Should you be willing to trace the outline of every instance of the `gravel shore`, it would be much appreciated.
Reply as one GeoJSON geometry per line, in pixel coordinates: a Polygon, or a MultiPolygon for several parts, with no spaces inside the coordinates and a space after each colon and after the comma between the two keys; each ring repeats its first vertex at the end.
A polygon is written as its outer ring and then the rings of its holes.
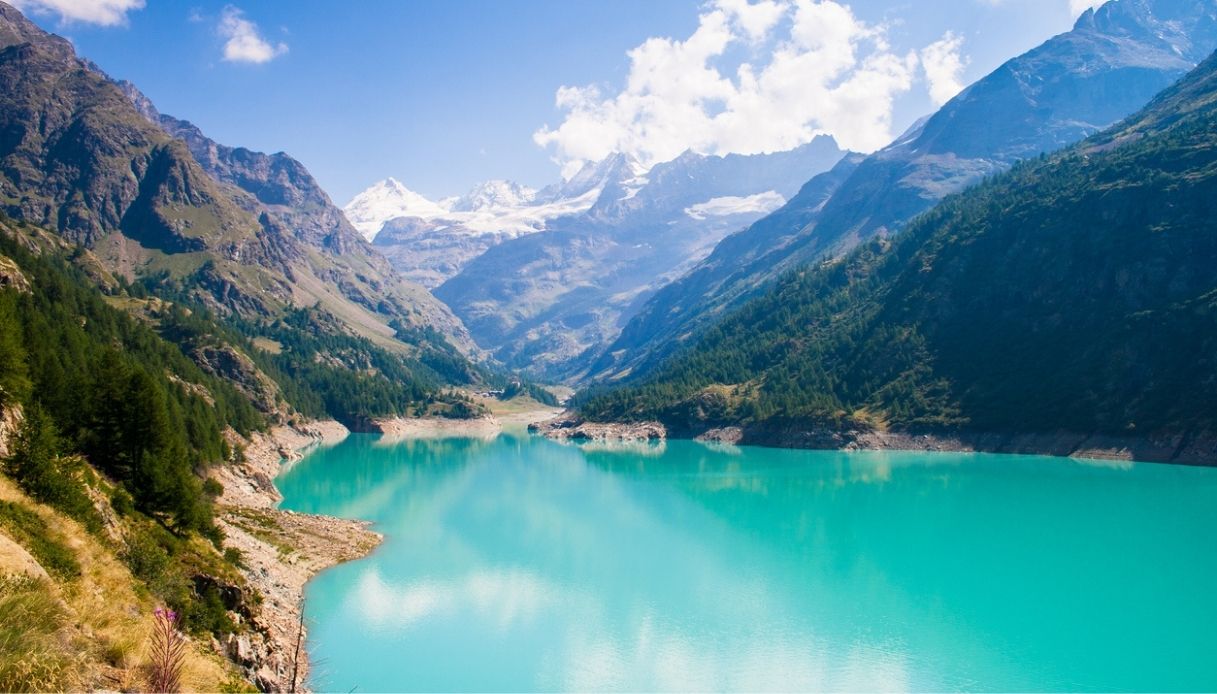
{"type": "Polygon", "coordinates": [[[337,444],[350,434],[339,422],[319,421],[293,428],[281,425],[266,433],[254,433],[243,445],[243,461],[212,472],[225,489],[217,504],[217,522],[225,534],[225,546],[240,550],[245,578],[263,597],[261,612],[245,633],[231,635],[226,642],[216,645],[245,669],[248,676],[262,688],[275,691],[302,691],[310,669],[306,652],[301,646],[297,660],[297,641],[307,637],[307,625],[301,621],[304,587],[308,580],[326,568],[368,555],[383,539],[369,528],[369,523],[326,516],[299,514],[274,508],[283,498],[272,482],[283,466],[298,461],[312,447],[337,444]]]}

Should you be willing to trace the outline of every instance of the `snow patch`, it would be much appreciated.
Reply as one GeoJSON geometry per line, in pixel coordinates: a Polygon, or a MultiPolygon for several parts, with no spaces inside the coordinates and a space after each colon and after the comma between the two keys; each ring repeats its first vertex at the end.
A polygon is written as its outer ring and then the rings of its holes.
{"type": "Polygon", "coordinates": [[[592,208],[610,183],[623,186],[628,200],[647,184],[646,171],[637,161],[627,155],[615,154],[602,161],[587,165],[571,179],[539,191],[507,180],[492,180],[477,185],[463,197],[431,201],[391,178],[379,182],[355,197],[344,209],[349,220],[370,242],[388,221],[402,217],[414,217],[451,227],[453,235],[479,236],[489,234],[523,235],[545,230],[548,221],[564,216],[581,214],[592,208]]]}
{"type": "Polygon", "coordinates": [[[767,214],[776,210],[786,203],[785,197],[773,190],[745,197],[733,196],[717,197],[684,209],[685,214],[696,220],[740,214],[767,214]]]}

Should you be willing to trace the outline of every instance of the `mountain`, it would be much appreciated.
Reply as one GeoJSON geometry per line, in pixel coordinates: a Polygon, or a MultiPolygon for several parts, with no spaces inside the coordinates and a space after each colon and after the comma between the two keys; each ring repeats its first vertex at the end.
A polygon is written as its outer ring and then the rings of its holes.
{"type": "Polygon", "coordinates": [[[116,82],[143,116],[171,136],[186,143],[193,157],[212,178],[250,194],[253,198],[243,197],[237,201],[250,212],[268,211],[278,216],[292,231],[296,237],[312,246],[343,253],[351,252],[357,244],[355,230],[303,165],[283,152],[270,155],[242,148],[225,146],[210,139],[196,126],[188,121],[159,113],[151,101],[129,81],[116,82]]]}
{"type": "Polygon", "coordinates": [[[75,54],[67,40],[44,32],[7,5],[0,3],[0,174],[0,204],[7,216],[46,229],[79,248],[77,258],[114,297],[141,297],[150,292],[160,300],[187,307],[196,318],[189,330],[179,326],[172,337],[208,372],[235,379],[239,370],[265,415],[278,421],[292,416],[292,410],[312,416],[339,416],[354,425],[371,416],[399,413],[419,399],[434,398],[442,385],[473,381],[485,375],[456,352],[456,346],[471,348],[463,325],[423,288],[405,281],[354,230],[302,166],[285,154],[270,155],[215,144],[189,123],[161,115],[132,85],[120,85],[75,54]],[[342,396],[358,385],[369,395],[358,400],[342,396]]]}
{"type": "Polygon", "coordinates": [[[1073,29],[1008,62],[969,88],[883,150],[813,181],[784,208],[725,240],[689,273],[655,293],[590,369],[594,379],[612,380],[643,375],[725,313],[750,298],[784,272],[820,258],[838,256],[870,237],[895,234],[916,216],[946,197],[1021,160],[1063,147],[1122,119],[1191,69],[1217,45],[1217,3],[1213,0],[1116,0],[1082,14],[1073,29]]]}
{"type": "Polygon", "coordinates": [[[373,185],[353,198],[344,208],[346,216],[359,232],[369,241],[373,241],[387,221],[400,217],[409,217],[427,219],[441,216],[447,213],[448,209],[411,190],[395,179],[390,177],[373,185]]]}
{"type": "Polygon", "coordinates": [[[375,228],[371,236],[376,247],[404,276],[427,287],[436,287],[462,270],[467,263],[499,243],[544,230],[551,220],[584,212],[591,208],[611,180],[637,177],[638,165],[619,156],[586,167],[568,182],[551,186],[539,192],[509,181],[491,181],[479,184],[463,197],[435,203],[409,191],[394,181],[392,186],[377,184],[355,198],[346,208],[348,216],[362,224],[364,230],[375,228]]]}
{"type": "MultiPolygon", "coordinates": [[[[421,288],[403,280],[381,256],[370,249],[352,225],[302,164],[285,153],[268,154],[220,144],[207,137],[192,123],[157,112],[151,102],[130,83],[119,81],[119,85],[143,115],[171,136],[186,143],[195,159],[213,179],[236,188],[247,195],[235,194],[236,203],[252,214],[269,213],[284,225],[298,241],[325,254],[319,273],[325,281],[335,276],[335,266],[343,276],[337,285],[346,298],[387,317],[412,322],[415,311],[422,314],[422,323],[439,328],[455,344],[466,349],[473,348],[465,330],[446,308],[421,288]]],[[[341,315],[348,312],[340,308],[335,312],[341,315]]]]}
{"type": "Polygon", "coordinates": [[[434,291],[466,323],[477,342],[506,364],[554,379],[578,378],[593,357],[616,337],[622,325],[656,289],[675,279],[708,254],[720,239],[782,205],[808,177],[833,166],[845,155],[831,138],[822,136],[789,152],[747,156],[708,156],[689,152],[646,171],[626,155],[615,155],[586,168],[570,180],[540,192],[537,199],[596,194],[595,203],[584,212],[549,220],[544,232],[518,237],[490,248],[434,291]]]}
{"type": "Polygon", "coordinates": [[[457,200],[451,209],[456,212],[473,212],[498,208],[522,207],[532,203],[537,194],[535,190],[510,181],[502,180],[492,180],[477,185],[468,193],[457,200]]]}
{"type": "Polygon", "coordinates": [[[984,448],[1070,453],[1076,449],[1127,450],[1148,459],[1212,463],[1217,445],[1217,264],[1217,59],[1217,53],[1127,121],[1056,154],[1030,161],[940,204],[893,239],[873,239],[842,259],[794,271],[705,333],[695,346],[635,385],[592,397],[581,408],[589,418],[661,419],[680,432],[742,424],[744,441],[815,446],[845,445],[865,432],[953,433],[984,448]]]}
{"type": "Polygon", "coordinates": [[[613,182],[636,180],[645,174],[646,168],[631,155],[620,153],[614,153],[597,162],[589,162],[582,167],[569,179],[550,185],[539,191],[536,197],[539,202],[549,202],[554,200],[582,198],[591,195],[593,204],[598,199],[605,187],[613,182]]]}

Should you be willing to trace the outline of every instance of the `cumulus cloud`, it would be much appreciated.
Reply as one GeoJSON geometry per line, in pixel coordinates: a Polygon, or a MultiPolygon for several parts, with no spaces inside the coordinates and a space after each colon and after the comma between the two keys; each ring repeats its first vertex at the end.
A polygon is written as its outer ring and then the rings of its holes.
{"type": "Polygon", "coordinates": [[[142,9],[145,5],[145,0],[13,0],[13,4],[23,11],[44,14],[57,14],[62,22],[79,22],[110,26],[124,24],[130,11],[142,9]]]}
{"type": "MultiPolygon", "coordinates": [[[[1061,0],[1062,3],[1068,2],[1069,9],[1073,16],[1078,16],[1088,9],[1096,9],[1110,0],[1061,0]]],[[[982,4],[996,6],[1013,4],[1018,0],[977,0],[982,4]]]]}
{"type": "Polygon", "coordinates": [[[283,42],[272,44],[263,37],[255,23],[245,18],[241,10],[232,6],[228,6],[222,11],[218,28],[220,35],[226,39],[223,50],[223,59],[232,62],[265,63],[287,52],[289,47],[283,42]]]}
{"type": "Polygon", "coordinates": [[[926,77],[931,98],[936,105],[941,106],[958,94],[964,87],[962,79],[968,61],[961,54],[963,38],[948,31],[940,40],[931,44],[922,50],[920,54],[921,63],[926,77]]]}
{"type": "Polygon", "coordinates": [[[1071,12],[1075,15],[1079,15],[1087,9],[1096,8],[1096,9],[1107,2],[1109,0],[1069,0],[1071,12]]]}
{"type": "MultiPolygon", "coordinates": [[[[701,12],[697,29],[686,39],[652,38],[628,52],[630,72],[623,90],[607,94],[598,86],[564,86],[557,90],[556,105],[565,115],[558,127],[543,127],[534,134],[535,142],[549,150],[568,176],[585,162],[598,160],[615,151],[631,154],[647,165],[669,160],[687,149],[710,154],[771,152],[793,148],[820,134],[832,134],[842,146],[859,151],[873,151],[891,141],[894,98],[912,89],[922,60],[917,51],[898,52],[889,45],[884,27],[861,21],[846,4],[832,0],[715,0],[701,12]]],[[[960,41],[952,36],[925,50],[934,63],[928,76],[938,97],[956,86],[965,61],[959,56],[960,41]]]]}

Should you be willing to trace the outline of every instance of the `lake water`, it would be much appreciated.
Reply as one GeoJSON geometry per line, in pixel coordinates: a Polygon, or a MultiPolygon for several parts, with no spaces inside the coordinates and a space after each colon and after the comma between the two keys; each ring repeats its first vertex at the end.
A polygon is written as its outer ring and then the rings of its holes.
{"type": "Polygon", "coordinates": [[[387,540],[372,556],[322,573],[306,591],[315,689],[344,691],[425,690],[916,690],[1217,690],[1217,470],[1158,465],[1093,464],[1063,459],[988,455],[814,452],[708,446],[683,440],[625,451],[581,448],[525,436],[385,444],[372,435],[354,435],[340,445],[315,452],[279,478],[287,509],[371,520],[387,540]]]}

